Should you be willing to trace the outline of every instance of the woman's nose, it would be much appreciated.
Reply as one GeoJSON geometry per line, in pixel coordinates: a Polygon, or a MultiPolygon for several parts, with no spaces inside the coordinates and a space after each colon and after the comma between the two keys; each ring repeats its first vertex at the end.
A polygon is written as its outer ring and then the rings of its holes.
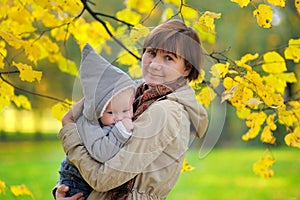
{"type": "Polygon", "coordinates": [[[154,58],[151,62],[149,66],[153,69],[158,70],[160,70],[162,67],[162,63],[160,59],[156,58],[154,58]]]}

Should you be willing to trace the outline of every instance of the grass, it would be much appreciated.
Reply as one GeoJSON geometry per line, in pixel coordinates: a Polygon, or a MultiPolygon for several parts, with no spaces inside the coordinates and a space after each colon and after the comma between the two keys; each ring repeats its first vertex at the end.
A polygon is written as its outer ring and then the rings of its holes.
{"type": "MultiPolygon", "coordinates": [[[[203,159],[198,159],[198,151],[189,151],[187,155],[188,162],[195,167],[194,171],[182,173],[174,189],[169,196],[168,200],[178,199],[193,200],[250,200],[255,199],[290,200],[300,199],[299,181],[300,179],[300,150],[292,148],[273,149],[271,154],[275,157],[276,162],[273,168],[276,175],[267,181],[252,172],[252,166],[264,153],[264,149],[215,149],[203,159]]],[[[0,180],[4,181],[9,185],[16,185],[25,184],[33,193],[36,200],[52,200],[51,190],[58,179],[58,175],[57,171],[64,156],[62,149],[58,141],[45,141],[43,142],[0,142],[0,180]]],[[[0,195],[0,199],[10,200],[5,196],[0,195]]]]}
{"type": "MultiPolygon", "coordinates": [[[[36,200],[47,200],[53,199],[51,195],[51,191],[58,179],[58,170],[60,166],[60,162],[63,158],[64,154],[59,142],[57,141],[49,141],[45,142],[4,142],[0,143],[0,179],[5,182],[9,185],[16,185],[25,184],[32,192],[36,200]]],[[[1,194],[0,199],[2,199],[1,194]]]]}
{"type": "Polygon", "coordinates": [[[275,149],[271,151],[276,161],[273,167],[275,173],[274,177],[266,180],[255,174],[252,170],[252,165],[265,153],[263,149],[214,149],[206,158],[199,160],[196,151],[189,152],[187,156],[188,162],[195,167],[194,171],[182,173],[174,189],[169,196],[169,200],[174,199],[197,200],[251,200],[255,199],[280,200],[291,200],[300,199],[300,195],[299,184],[300,176],[299,172],[300,168],[300,152],[298,149],[286,148],[281,149],[275,149]]]}

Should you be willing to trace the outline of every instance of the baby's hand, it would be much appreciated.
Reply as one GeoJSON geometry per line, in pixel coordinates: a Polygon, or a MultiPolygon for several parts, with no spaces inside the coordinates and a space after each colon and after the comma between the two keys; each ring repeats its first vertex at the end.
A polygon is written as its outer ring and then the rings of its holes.
{"type": "Polygon", "coordinates": [[[131,132],[132,131],[134,126],[133,127],[133,123],[131,119],[129,118],[124,118],[122,121],[122,123],[128,132],[131,132]]]}

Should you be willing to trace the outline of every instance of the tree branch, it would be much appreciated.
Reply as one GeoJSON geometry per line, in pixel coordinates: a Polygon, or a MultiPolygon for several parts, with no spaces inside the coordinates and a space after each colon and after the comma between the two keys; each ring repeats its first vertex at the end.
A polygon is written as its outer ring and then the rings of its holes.
{"type": "Polygon", "coordinates": [[[16,89],[23,92],[34,95],[45,98],[52,100],[68,104],[68,105],[72,105],[68,103],[67,103],[63,100],[55,97],[50,96],[37,93],[29,91],[20,87],[19,87],[12,83],[6,80],[3,76],[3,74],[8,74],[19,73],[19,71],[12,71],[8,72],[0,72],[0,78],[1,80],[9,85],[10,85],[16,89]]]}
{"type": "Polygon", "coordinates": [[[128,27],[132,27],[135,26],[125,21],[119,19],[114,16],[109,15],[102,13],[97,12],[93,12],[97,17],[98,15],[101,16],[105,17],[110,18],[118,22],[120,22],[128,26],[128,27]]]}
{"type": "MultiPolygon", "coordinates": [[[[88,12],[96,21],[100,22],[105,29],[107,33],[111,36],[113,40],[123,48],[130,54],[134,57],[139,60],[141,60],[141,58],[140,57],[136,55],[131,51],[119,40],[113,35],[109,29],[104,21],[98,17],[99,13],[95,13],[88,5],[86,0],[81,0],[82,4],[83,2],[84,8],[84,9],[88,11],[88,12]]],[[[128,25],[128,23],[125,24],[128,25]]],[[[131,27],[130,25],[129,27],[131,27]]]]}
{"type": "Polygon", "coordinates": [[[161,0],[157,1],[159,2],[156,2],[154,6],[144,19],[142,20],[141,21],[142,24],[150,17],[153,11],[157,8],[160,3],[162,4],[165,3],[161,0]]]}
{"type": "Polygon", "coordinates": [[[5,74],[9,74],[20,73],[20,71],[16,70],[17,71],[12,71],[0,72],[0,75],[5,74]]]}
{"type": "Polygon", "coordinates": [[[230,61],[232,63],[234,63],[234,61],[229,58],[223,54],[225,53],[223,52],[226,52],[230,50],[230,47],[222,51],[216,52],[214,51],[208,54],[204,54],[206,55],[217,61],[219,63],[230,61]]]}

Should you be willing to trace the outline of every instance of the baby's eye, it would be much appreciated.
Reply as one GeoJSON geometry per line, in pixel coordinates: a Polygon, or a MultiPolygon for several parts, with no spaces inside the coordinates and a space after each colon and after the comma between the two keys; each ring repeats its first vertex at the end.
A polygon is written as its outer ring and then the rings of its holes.
{"type": "Polygon", "coordinates": [[[111,111],[105,113],[112,115],[114,113],[111,111]]]}
{"type": "Polygon", "coordinates": [[[129,112],[128,108],[127,110],[123,110],[123,113],[129,112]]]}

